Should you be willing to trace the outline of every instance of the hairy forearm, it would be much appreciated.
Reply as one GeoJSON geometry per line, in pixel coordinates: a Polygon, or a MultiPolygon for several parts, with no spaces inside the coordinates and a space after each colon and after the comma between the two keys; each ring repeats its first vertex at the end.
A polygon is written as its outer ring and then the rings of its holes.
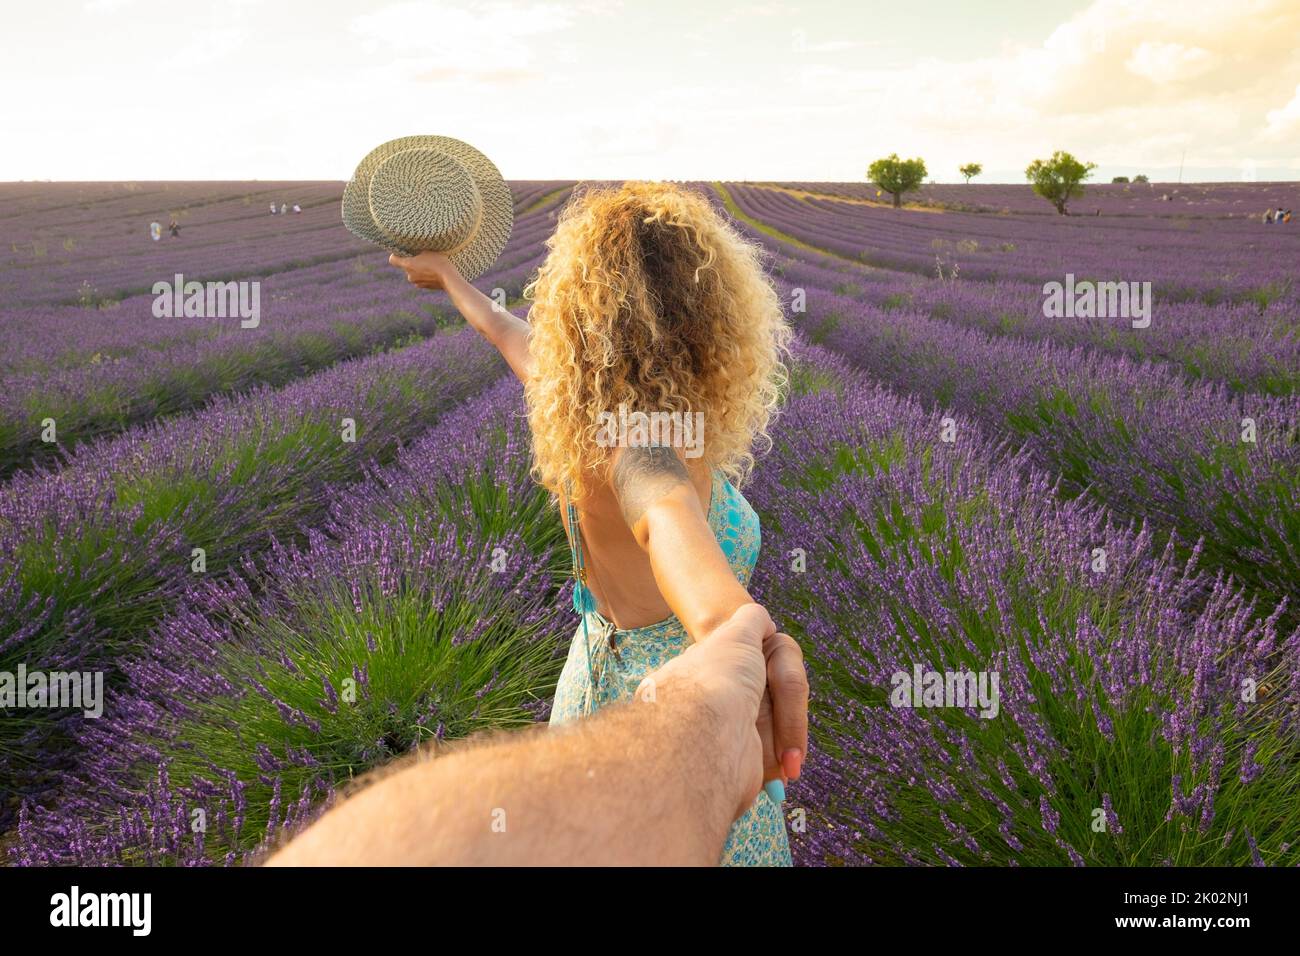
{"type": "Polygon", "coordinates": [[[271,860],[272,865],[701,865],[716,863],[737,807],[728,772],[738,755],[726,752],[725,718],[701,689],[689,680],[675,680],[655,689],[655,701],[618,705],[564,728],[504,736],[410,764],[334,808],[271,860]]]}

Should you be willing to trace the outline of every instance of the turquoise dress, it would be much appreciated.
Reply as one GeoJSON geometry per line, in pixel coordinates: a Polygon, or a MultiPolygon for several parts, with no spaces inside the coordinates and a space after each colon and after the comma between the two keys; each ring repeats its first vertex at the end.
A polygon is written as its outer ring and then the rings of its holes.
{"type": "MultiPolygon", "coordinates": [[[[661,622],[636,629],[617,629],[596,610],[594,597],[584,583],[585,571],[576,511],[570,503],[568,514],[575,573],[574,606],[583,619],[576,631],[558,685],[550,719],[551,725],[560,725],[578,719],[612,702],[631,701],[643,677],[684,651],[691,641],[681,621],[674,615],[661,622]]],[[[762,790],[753,805],[733,824],[719,862],[725,866],[792,866],[792,862],[782,809],[762,790]]],[[[748,502],[720,473],[714,473],[707,520],[740,584],[748,585],[760,548],[760,521],[748,502]]]]}

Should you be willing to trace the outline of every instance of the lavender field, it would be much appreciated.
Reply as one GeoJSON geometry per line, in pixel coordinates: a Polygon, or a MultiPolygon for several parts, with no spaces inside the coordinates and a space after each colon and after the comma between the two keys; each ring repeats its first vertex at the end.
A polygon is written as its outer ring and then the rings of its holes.
{"type": "MultiPolygon", "coordinates": [[[[1025,186],[927,186],[917,208],[889,209],[862,183],[697,183],[768,255],[768,266],[798,334],[789,396],[746,494],[762,518],[764,542],[752,590],[804,649],[811,673],[813,753],[786,801],[796,862],[803,865],[1299,865],[1300,849],[1300,222],[1264,227],[1261,210],[1299,200],[1294,184],[1092,186],[1074,216],[1060,217],[1025,186]],[[1043,285],[1066,278],[1152,283],[1150,321],[1045,316],[1043,285]],[[891,675],[916,669],[1000,674],[999,709],[891,707],[891,675]]],[[[0,184],[0,672],[78,670],[105,674],[103,714],[0,707],[0,849],[12,865],[237,865],[312,816],[351,778],[422,743],[544,720],[573,627],[564,534],[555,508],[531,481],[522,392],[494,350],[465,327],[443,296],[418,291],[339,224],[340,183],[0,184]],[[261,321],[155,316],[153,284],[180,274],[197,281],[259,280],[261,321]],[[151,241],[148,223],[176,221],[181,234],[151,241]]],[[[524,288],[575,182],[514,182],[515,233],[494,269],[475,283],[525,311],[524,288]]]]}

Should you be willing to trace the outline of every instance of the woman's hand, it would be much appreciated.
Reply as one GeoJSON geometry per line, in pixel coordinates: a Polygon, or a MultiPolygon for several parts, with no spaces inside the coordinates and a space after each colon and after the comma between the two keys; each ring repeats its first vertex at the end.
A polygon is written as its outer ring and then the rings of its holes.
{"type": "Polygon", "coordinates": [[[638,699],[655,699],[643,691],[678,675],[691,677],[701,688],[719,714],[729,717],[723,724],[738,736],[727,742],[726,752],[736,754],[737,793],[743,796],[736,815],[748,808],[764,780],[772,798],[781,803],[785,783],[799,777],[807,750],[808,685],[801,651],[791,636],[778,632],[767,612],[758,604],[745,604],[704,640],[691,645],[680,655],[645,678],[637,693],[638,699]],[[774,781],[781,781],[781,791],[772,793],[774,781]]]}
{"type": "Polygon", "coordinates": [[[405,271],[408,282],[421,288],[435,291],[447,289],[448,282],[454,278],[459,278],[459,273],[449,258],[440,252],[424,251],[412,257],[402,257],[392,253],[389,258],[389,264],[405,271]]]}
{"type": "Polygon", "coordinates": [[[499,350],[520,381],[527,381],[531,373],[531,359],[528,348],[528,324],[479,291],[462,276],[454,263],[443,252],[425,251],[411,257],[404,257],[394,254],[389,257],[389,264],[404,271],[409,282],[422,289],[447,291],[452,303],[470,325],[499,350]]]}
{"type": "MultiPolygon", "coordinates": [[[[783,784],[799,777],[808,747],[807,713],[809,697],[809,687],[801,649],[789,635],[775,631],[764,639],[763,650],[766,661],[767,685],[758,716],[758,727],[763,748],[765,781],[781,780],[783,784]]],[[[772,796],[779,803],[778,794],[772,796]]],[[[779,797],[784,797],[783,786],[779,797]]]]}

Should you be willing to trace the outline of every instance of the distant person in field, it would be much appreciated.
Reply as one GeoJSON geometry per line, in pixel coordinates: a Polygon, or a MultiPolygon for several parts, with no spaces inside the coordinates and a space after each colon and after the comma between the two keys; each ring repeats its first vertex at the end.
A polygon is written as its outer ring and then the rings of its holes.
{"type": "Polygon", "coordinates": [[[153,241],[160,241],[162,234],[162,228],[160,223],[156,221],[150,223],[150,234],[153,241]]]}
{"type": "Polygon", "coordinates": [[[275,215],[277,212],[277,208],[273,201],[270,205],[270,214],[275,215]]]}
{"type": "MultiPolygon", "coordinates": [[[[629,701],[646,674],[710,636],[742,606],[752,602],[747,586],[759,553],[759,518],[738,489],[750,473],[754,443],[766,444],[768,424],[788,377],[783,361],[791,335],[776,291],[763,271],[760,247],[744,239],[702,195],[671,184],[629,183],[621,187],[592,189],[566,207],[549,242],[550,252],[529,292],[534,302],[527,323],[470,286],[446,256],[435,252],[389,259],[418,287],[446,290],[468,323],[499,349],[524,386],[532,435],[534,475],[555,497],[569,540],[574,576],[573,601],[581,619],[557,688],[550,724],[563,727],[617,702],[629,701]],[[660,416],[651,432],[648,414],[660,416]]],[[[725,865],[791,865],[782,801],[787,781],[798,778],[807,749],[807,681],[796,651],[780,668],[769,667],[770,722],[764,729],[764,789],[731,828],[719,862],[725,865]]]]}
{"type": "Polygon", "coordinates": [[[168,228],[172,237],[179,237],[180,233],[180,228],[178,224],[175,220],[170,220],[168,228]]]}
{"type": "Polygon", "coordinates": [[[1283,218],[1283,223],[1289,223],[1291,219],[1292,215],[1292,211],[1288,208],[1285,212],[1283,218]]]}
{"type": "Polygon", "coordinates": [[[300,214],[302,210],[299,204],[295,203],[292,208],[293,213],[300,214]]]}
{"type": "Polygon", "coordinates": [[[287,214],[287,204],[282,203],[280,207],[279,214],[283,215],[287,214]]]}

